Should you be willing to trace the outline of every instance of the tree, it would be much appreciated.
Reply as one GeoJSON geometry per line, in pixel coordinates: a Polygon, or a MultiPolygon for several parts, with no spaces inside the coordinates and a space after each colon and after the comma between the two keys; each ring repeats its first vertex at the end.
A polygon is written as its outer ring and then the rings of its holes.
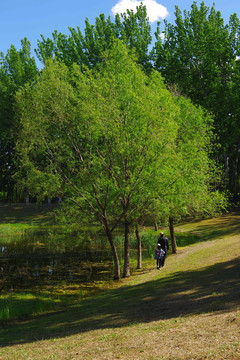
{"type": "Polygon", "coordinates": [[[151,29],[147,15],[146,7],[141,4],[135,13],[131,10],[127,10],[126,13],[116,15],[113,23],[110,16],[106,19],[105,15],[103,14],[96,18],[94,26],[90,24],[87,17],[85,21],[85,29],[83,34],[79,27],[75,28],[69,27],[70,34],[68,36],[57,31],[53,31],[52,38],[45,38],[42,34],[37,46],[36,52],[38,59],[44,64],[48,59],[53,58],[62,61],[68,66],[75,63],[81,66],[85,65],[92,69],[102,62],[102,56],[103,52],[111,48],[113,39],[121,39],[129,48],[134,50],[138,57],[138,61],[148,72],[151,68],[150,55],[148,51],[152,40],[151,33],[151,29]]]}
{"type": "Polygon", "coordinates": [[[235,14],[230,17],[229,24],[225,25],[220,13],[214,6],[210,9],[202,2],[198,9],[197,2],[193,2],[190,13],[186,10],[182,13],[176,5],[175,19],[175,26],[165,21],[164,40],[162,40],[160,28],[156,31],[157,40],[153,51],[154,67],[163,74],[169,84],[177,84],[181,92],[191,98],[194,103],[202,106],[214,115],[214,125],[217,142],[221,142],[215,154],[215,158],[219,160],[221,164],[225,164],[226,183],[232,192],[237,192],[239,177],[239,145],[240,141],[239,122],[239,93],[237,83],[239,63],[235,58],[240,55],[240,33],[239,20],[235,14]]]}
{"type": "MultiPolygon", "coordinates": [[[[174,230],[174,221],[179,219],[183,216],[201,214],[208,214],[214,215],[226,206],[226,199],[224,193],[220,193],[217,189],[221,181],[220,173],[210,156],[212,147],[211,143],[212,137],[212,119],[203,108],[194,106],[189,99],[178,95],[175,99],[178,109],[178,132],[175,143],[175,155],[172,159],[170,171],[163,190],[162,189],[151,210],[155,215],[156,219],[160,217],[163,221],[168,223],[171,237],[172,249],[173,254],[177,252],[177,248],[174,230]]],[[[161,176],[165,177],[165,173],[161,173],[161,176]]]]}
{"type": "Polygon", "coordinates": [[[176,105],[170,93],[166,88],[160,75],[154,71],[149,78],[129,55],[127,48],[119,41],[114,43],[112,49],[105,54],[103,61],[97,72],[86,69],[82,72],[77,64],[70,68],[57,62],[47,64],[40,77],[32,86],[28,85],[18,93],[18,104],[23,131],[18,146],[23,165],[28,175],[28,186],[37,196],[56,195],[64,188],[64,197],[74,204],[74,208],[78,209],[79,219],[91,222],[97,220],[104,229],[113,253],[115,267],[114,278],[119,280],[120,272],[117,251],[114,243],[113,232],[120,225],[124,225],[125,241],[125,256],[123,276],[129,276],[129,226],[142,216],[151,203],[156,191],[156,181],[160,187],[159,169],[166,171],[171,165],[178,126],[176,120],[176,105]]]}
{"type": "Polygon", "coordinates": [[[33,81],[37,73],[37,67],[35,61],[30,52],[30,43],[26,38],[20,42],[22,46],[19,51],[12,45],[5,55],[0,53],[0,123],[1,130],[0,137],[0,164],[1,168],[0,179],[0,186],[2,191],[7,192],[7,198],[11,198],[15,182],[12,175],[16,172],[17,164],[17,160],[15,156],[15,148],[17,136],[19,129],[17,120],[16,120],[14,107],[15,101],[15,95],[18,89],[26,83],[33,81]]]}

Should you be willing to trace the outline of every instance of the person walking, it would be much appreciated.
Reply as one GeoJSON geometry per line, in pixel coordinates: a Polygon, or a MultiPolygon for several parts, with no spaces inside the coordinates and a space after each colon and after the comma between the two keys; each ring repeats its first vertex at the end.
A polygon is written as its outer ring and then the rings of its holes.
{"type": "Polygon", "coordinates": [[[160,236],[158,240],[158,244],[160,244],[162,249],[163,249],[164,253],[164,255],[161,261],[161,266],[163,267],[165,263],[165,259],[168,251],[169,249],[169,243],[168,239],[164,234],[163,232],[160,232],[160,236]]]}
{"type": "Polygon", "coordinates": [[[164,250],[163,251],[160,244],[157,244],[157,247],[155,251],[155,258],[157,261],[157,269],[161,269],[160,268],[162,265],[162,261],[165,253],[164,250]]]}

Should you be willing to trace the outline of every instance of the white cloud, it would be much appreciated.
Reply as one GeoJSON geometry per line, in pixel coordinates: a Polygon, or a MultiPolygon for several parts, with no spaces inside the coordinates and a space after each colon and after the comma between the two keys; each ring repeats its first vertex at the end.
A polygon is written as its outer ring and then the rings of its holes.
{"type": "Polygon", "coordinates": [[[118,12],[120,14],[126,12],[127,9],[131,10],[136,11],[136,7],[140,5],[142,1],[144,6],[146,6],[149,19],[150,22],[152,23],[161,19],[162,19],[166,18],[169,14],[167,10],[167,8],[160,4],[158,4],[156,0],[119,0],[117,4],[113,7],[111,11],[115,16],[118,12]]]}
{"type": "Polygon", "coordinates": [[[163,40],[165,40],[165,33],[160,33],[160,38],[163,40]]]}

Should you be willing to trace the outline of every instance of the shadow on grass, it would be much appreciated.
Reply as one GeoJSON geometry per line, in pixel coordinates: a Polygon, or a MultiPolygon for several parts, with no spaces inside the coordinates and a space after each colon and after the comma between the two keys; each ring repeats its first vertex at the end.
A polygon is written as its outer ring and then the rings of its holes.
{"type": "MultiPolygon", "coordinates": [[[[197,219],[199,220],[193,219],[195,224],[197,224],[194,229],[185,233],[176,233],[177,246],[187,246],[199,242],[203,241],[214,240],[220,237],[227,236],[227,235],[232,236],[240,234],[240,223],[239,219],[240,213],[239,211],[235,211],[230,214],[225,214],[217,218],[213,218],[205,220],[203,219],[197,219]]],[[[188,224],[192,222],[189,220],[188,224]]]]}
{"type": "Polygon", "coordinates": [[[53,215],[50,213],[56,208],[57,204],[0,204],[0,224],[4,224],[29,223],[33,222],[36,224],[45,224],[52,223],[53,219],[53,215]]]}
{"type": "Polygon", "coordinates": [[[1,346],[32,342],[39,340],[68,336],[98,329],[123,327],[131,324],[146,323],[194,314],[207,313],[214,311],[225,311],[233,309],[239,306],[240,296],[239,280],[240,276],[240,257],[231,261],[220,263],[195,271],[177,272],[167,277],[162,277],[163,268],[159,273],[159,279],[134,286],[125,286],[98,296],[92,299],[83,301],[78,305],[73,306],[66,311],[37,317],[28,321],[14,323],[0,328],[1,346]]]}

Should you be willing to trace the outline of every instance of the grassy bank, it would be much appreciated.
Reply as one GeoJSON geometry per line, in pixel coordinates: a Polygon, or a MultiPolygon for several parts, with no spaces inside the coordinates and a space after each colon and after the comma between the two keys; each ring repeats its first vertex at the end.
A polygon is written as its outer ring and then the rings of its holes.
{"type": "Polygon", "coordinates": [[[0,240],[1,236],[21,233],[26,230],[44,226],[54,225],[54,210],[57,206],[53,204],[0,204],[0,240]]]}
{"type": "Polygon", "coordinates": [[[167,258],[166,266],[160,271],[155,268],[155,263],[144,271],[121,281],[107,291],[68,307],[67,310],[51,313],[28,320],[20,321],[2,327],[0,331],[1,346],[0,355],[2,359],[115,359],[160,359],[164,360],[217,359],[227,359],[236,360],[240,358],[240,291],[239,287],[240,269],[240,217],[236,213],[222,216],[217,219],[194,222],[179,226],[177,230],[181,232],[189,231],[209,239],[178,250],[178,255],[172,255],[167,258]]]}

